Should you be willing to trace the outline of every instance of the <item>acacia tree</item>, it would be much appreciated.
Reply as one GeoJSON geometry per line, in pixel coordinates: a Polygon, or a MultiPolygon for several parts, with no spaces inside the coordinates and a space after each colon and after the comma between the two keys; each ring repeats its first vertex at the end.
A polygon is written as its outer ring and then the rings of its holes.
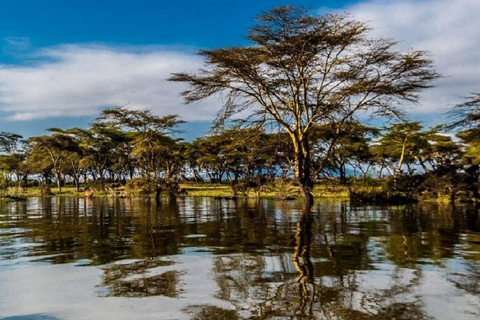
{"type": "Polygon", "coordinates": [[[127,133],[108,123],[98,122],[93,122],[88,130],[77,128],[72,128],[69,131],[75,134],[79,140],[79,144],[84,153],[81,162],[82,172],[86,179],[87,173],[91,174],[95,181],[99,181],[103,189],[107,172],[110,174],[110,178],[114,180],[129,175],[131,179],[134,173],[133,162],[129,159],[132,147],[131,139],[127,133]]]}
{"type": "Polygon", "coordinates": [[[97,119],[99,124],[108,125],[112,128],[116,128],[130,135],[132,139],[133,147],[132,151],[140,158],[142,163],[144,174],[150,177],[157,178],[159,175],[159,162],[162,158],[161,154],[165,151],[163,148],[170,147],[174,141],[169,136],[180,131],[176,127],[185,122],[178,119],[177,115],[169,115],[161,117],[154,115],[151,110],[142,110],[130,109],[123,106],[103,110],[101,116],[97,119]]]}
{"type": "Polygon", "coordinates": [[[156,198],[158,201],[163,184],[167,185],[172,191],[176,186],[169,181],[179,171],[179,167],[182,163],[178,157],[175,156],[174,148],[178,150],[177,146],[178,140],[172,138],[171,135],[179,132],[178,125],[185,122],[178,119],[178,115],[167,115],[162,117],[154,115],[152,111],[147,109],[143,110],[130,109],[124,106],[102,110],[101,116],[96,120],[99,122],[123,131],[132,138],[132,146],[131,155],[136,158],[138,167],[141,175],[145,178],[149,189],[155,189],[156,198]]]}
{"type": "Polygon", "coordinates": [[[366,172],[363,171],[368,171],[369,165],[365,165],[365,170],[363,167],[365,162],[369,162],[372,158],[369,145],[372,136],[378,135],[378,129],[371,127],[365,126],[358,122],[354,121],[350,121],[343,124],[340,132],[336,131],[335,127],[328,125],[317,125],[311,135],[311,140],[313,155],[313,167],[316,173],[316,164],[319,164],[325,171],[318,174],[329,177],[332,172],[338,173],[340,184],[347,184],[347,164],[356,170],[361,170],[365,176],[366,172]],[[330,163],[326,169],[323,157],[325,149],[330,147],[332,138],[336,138],[336,142],[330,157],[330,163]]]}
{"type": "MultiPolygon", "coordinates": [[[[478,184],[480,175],[480,159],[479,155],[480,147],[480,92],[471,94],[469,97],[466,97],[466,101],[457,105],[450,111],[450,115],[453,121],[447,127],[448,129],[459,128],[463,129],[456,134],[463,141],[465,145],[463,157],[463,169],[467,178],[467,183],[464,183],[457,178],[457,188],[461,188],[464,184],[472,191],[476,201],[478,201],[479,195],[479,188],[478,184]]],[[[454,200],[455,196],[453,193],[450,199],[454,200]]]]}
{"type": "Polygon", "coordinates": [[[71,135],[65,134],[62,130],[55,128],[51,128],[52,134],[50,135],[37,136],[28,138],[32,145],[32,147],[29,152],[30,163],[33,164],[32,160],[37,159],[44,160],[40,162],[47,162],[36,168],[44,171],[49,164],[56,180],[58,191],[61,191],[63,180],[68,167],[71,163],[69,157],[71,157],[73,153],[79,152],[79,148],[77,143],[71,135]]]}
{"type": "Polygon", "coordinates": [[[480,130],[480,92],[471,94],[469,97],[467,97],[465,102],[458,104],[449,112],[453,119],[453,122],[446,126],[450,129],[461,127],[480,130]]]}
{"type": "Polygon", "coordinates": [[[425,171],[429,171],[421,157],[422,152],[429,147],[428,134],[423,130],[422,125],[418,122],[400,122],[402,123],[391,124],[372,148],[373,153],[377,158],[379,162],[383,162],[383,166],[390,169],[390,173],[395,177],[404,174],[405,166],[407,170],[407,174],[413,174],[416,164],[421,165],[425,171]]]}
{"type": "Polygon", "coordinates": [[[6,186],[10,181],[14,175],[18,187],[24,182],[26,182],[28,174],[28,169],[25,164],[26,156],[26,152],[28,148],[28,145],[21,135],[8,132],[0,132],[0,174],[1,172],[6,186]]]}
{"type": "Polygon", "coordinates": [[[450,129],[461,127],[460,128],[464,129],[457,133],[457,136],[465,142],[467,146],[465,156],[467,163],[471,162],[477,165],[480,163],[478,152],[480,149],[480,92],[477,92],[468,97],[465,102],[457,105],[450,111],[450,113],[454,120],[454,121],[446,127],[450,129]]]}
{"type": "Polygon", "coordinates": [[[198,138],[193,143],[194,148],[195,146],[197,152],[195,161],[199,168],[204,171],[209,178],[210,182],[221,182],[223,176],[227,170],[227,164],[223,150],[227,142],[219,134],[198,138]]]}
{"type": "Polygon", "coordinates": [[[315,171],[323,169],[321,165],[312,171],[310,135],[316,124],[331,124],[335,129],[330,144],[325,150],[323,165],[327,165],[343,125],[363,111],[376,112],[383,115],[401,115],[398,103],[403,100],[417,102],[419,90],[429,87],[430,82],[437,77],[431,62],[422,51],[399,52],[394,50],[396,42],[390,39],[374,38],[369,35],[369,27],[364,23],[353,20],[347,15],[310,16],[304,9],[284,5],[259,16],[259,22],[252,27],[247,37],[253,44],[249,46],[199,51],[207,65],[198,74],[174,73],[169,80],[190,83],[190,88],[182,93],[187,103],[198,101],[219,93],[226,95],[225,102],[217,118],[217,125],[247,109],[252,110],[243,120],[246,125],[274,125],[289,135],[294,148],[295,158],[295,173],[308,206],[313,202],[312,190],[315,171]]]}

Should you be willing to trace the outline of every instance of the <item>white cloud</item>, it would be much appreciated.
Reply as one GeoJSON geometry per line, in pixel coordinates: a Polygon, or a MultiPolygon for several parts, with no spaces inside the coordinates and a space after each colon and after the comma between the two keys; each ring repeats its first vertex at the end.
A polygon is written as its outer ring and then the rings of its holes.
{"type": "Polygon", "coordinates": [[[424,92],[420,105],[410,111],[415,114],[431,114],[438,118],[449,108],[462,101],[464,97],[480,90],[480,83],[478,75],[480,74],[480,18],[480,0],[421,0],[393,0],[385,1],[375,0],[361,2],[346,9],[353,14],[355,19],[368,22],[373,29],[374,35],[389,37],[401,41],[398,46],[402,49],[426,50],[434,61],[436,70],[444,77],[434,83],[435,87],[424,92]]]}
{"type": "MultiPolygon", "coordinates": [[[[169,114],[179,114],[186,121],[212,120],[220,107],[221,101],[213,98],[198,104],[185,106],[179,93],[188,87],[184,84],[165,81],[173,71],[197,72],[202,65],[201,57],[181,50],[173,50],[162,47],[122,47],[83,45],[64,45],[58,47],[43,49],[22,66],[0,65],[0,113],[12,120],[31,120],[50,117],[77,116],[96,116],[103,107],[129,104],[133,107],[150,108],[160,115],[169,114]]],[[[437,71],[445,77],[435,82],[436,88],[426,90],[419,105],[410,110],[413,114],[434,123],[441,122],[444,112],[471,93],[480,90],[478,78],[480,71],[480,13],[480,0],[390,0],[386,1],[370,0],[361,2],[346,8],[356,19],[366,21],[373,27],[374,34],[393,38],[402,41],[399,45],[402,49],[410,48],[428,51],[435,63],[437,71]]],[[[10,38],[3,40],[12,46],[28,47],[28,38],[10,38]]]]}
{"type": "Polygon", "coordinates": [[[179,93],[186,88],[185,84],[168,82],[166,79],[174,72],[195,72],[203,64],[199,56],[179,51],[173,51],[162,48],[119,48],[104,46],[80,45],[65,45],[57,47],[45,49],[35,54],[35,61],[32,65],[20,66],[0,66],[0,110],[7,114],[10,120],[32,120],[51,117],[74,116],[97,116],[101,108],[128,104],[138,108],[149,108],[159,115],[178,114],[185,120],[211,120],[218,109],[218,104],[213,101],[206,101],[199,104],[185,106],[179,93]]]}

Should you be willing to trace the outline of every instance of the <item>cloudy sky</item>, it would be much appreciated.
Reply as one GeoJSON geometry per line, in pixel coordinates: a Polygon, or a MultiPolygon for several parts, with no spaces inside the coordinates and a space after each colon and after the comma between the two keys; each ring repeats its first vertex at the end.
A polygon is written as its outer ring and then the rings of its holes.
{"type": "Polygon", "coordinates": [[[164,80],[173,72],[185,71],[194,72],[203,63],[196,50],[248,44],[244,38],[256,15],[277,5],[291,3],[308,7],[314,14],[349,11],[356,19],[368,22],[376,35],[395,38],[400,41],[399,48],[427,50],[443,78],[435,82],[436,87],[425,92],[419,106],[408,106],[411,119],[424,121],[428,126],[445,122],[445,111],[473,92],[480,91],[480,18],[480,0],[367,0],[361,1],[289,0],[233,0],[229,1],[209,0],[186,0],[168,1],[142,0],[118,0],[114,2],[103,0],[51,0],[47,1],[27,0],[2,0],[0,6],[0,131],[12,131],[26,136],[44,133],[44,129],[54,126],[59,127],[86,126],[106,107],[127,105],[138,108],[151,108],[157,115],[178,114],[189,123],[184,127],[186,139],[205,133],[221,103],[214,99],[194,105],[183,106],[179,93],[186,86],[164,80]]]}

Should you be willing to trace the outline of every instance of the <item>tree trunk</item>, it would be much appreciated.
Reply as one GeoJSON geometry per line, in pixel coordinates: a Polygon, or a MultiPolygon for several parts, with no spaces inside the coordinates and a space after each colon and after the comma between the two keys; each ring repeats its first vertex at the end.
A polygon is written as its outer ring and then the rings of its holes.
{"type": "Polygon", "coordinates": [[[157,204],[160,202],[160,199],[162,191],[163,191],[161,187],[157,186],[155,188],[155,200],[157,204]]]}
{"type": "Polygon", "coordinates": [[[194,175],[195,183],[203,182],[203,178],[202,178],[197,170],[195,170],[193,171],[194,175]]]}
{"type": "Polygon", "coordinates": [[[129,179],[130,178],[131,179],[133,179],[135,170],[134,165],[133,167],[130,163],[128,166],[129,179]]]}
{"type": "Polygon", "coordinates": [[[62,180],[61,175],[60,173],[56,173],[57,187],[58,191],[61,192],[62,190],[62,180]]]}
{"type": "Polygon", "coordinates": [[[345,165],[344,163],[340,163],[339,167],[339,171],[340,177],[339,177],[341,186],[346,184],[346,170],[345,165]]]}
{"type": "Polygon", "coordinates": [[[310,150],[310,146],[307,140],[305,140],[298,142],[294,141],[295,157],[295,175],[300,185],[302,195],[304,198],[304,206],[305,212],[309,212],[313,204],[314,200],[312,192],[313,188],[313,178],[311,175],[311,167],[310,150]]]}
{"type": "Polygon", "coordinates": [[[104,189],[105,182],[103,169],[101,168],[99,168],[99,175],[101,188],[104,189]]]}
{"type": "Polygon", "coordinates": [[[74,181],[76,189],[76,192],[79,192],[80,190],[80,181],[79,176],[75,175],[74,176],[74,181]]]}
{"type": "Polygon", "coordinates": [[[407,144],[409,136],[407,135],[404,140],[402,145],[402,149],[399,161],[398,162],[398,166],[394,172],[394,176],[395,176],[399,175],[402,171],[402,168],[405,156],[407,144]]]}

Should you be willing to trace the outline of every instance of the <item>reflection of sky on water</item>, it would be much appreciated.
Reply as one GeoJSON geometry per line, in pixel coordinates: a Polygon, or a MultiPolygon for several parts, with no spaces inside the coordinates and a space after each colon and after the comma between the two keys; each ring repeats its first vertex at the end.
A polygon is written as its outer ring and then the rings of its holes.
{"type": "MultiPolygon", "coordinates": [[[[55,265],[41,264],[34,264],[6,270],[0,269],[0,308],[2,317],[22,316],[40,314],[44,314],[61,319],[191,319],[181,311],[191,305],[201,305],[210,304],[225,309],[232,308],[229,303],[215,298],[211,295],[216,291],[217,287],[209,275],[212,268],[212,257],[187,255],[178,257],[177,263],[168,269],[183,271],[180,278],[183,288],[183,293],[177,298],[171,298],[163,296],[146,297],[141,299],[118,297],[100,297],[109,291],[100,286],[103,275],[102,267],[79,267],[72,264],[59,264],[55,265]]],[[[152,276],[156,273],[169,270],[158,268],[153,268],[150,275],[144,276],[152,276]]]]}
{"type": "MultiPolygon", "coordinates": [[[[217,298],[216,294],[219,290],[218,284],[212,278],[213,263],[220,258],[202,252],[196,255],[195,250],[190,250],[187,255],[171,257],[176,263],[170,266],[150,268],[145,274],[132,276],[121,280],[128,281],[136,277],[151,277],[169,271],[180,271],[179,281],[183,287],[178,297],[152,296],[139,299],[119,297],[102,297],[110,291],[101,285],[104,267],[80,267],[74,264],[63,264],[51,265],[43,263],[23,265],[7,269],[0,269],[0,307],[2,317],[37,315],[46,315],[61,319],[191,319],[184,311],[193,305],[209,305],[228,310],[232,310],[239,306],[228,301],[217,298]]],[[[480,296],[462,292],[447,280],[447,272],[443,269],[423,271],[419,283],[414,284],[408,291],[382,298],[382,291],[408,286],[415,281],[417,270],[399,269],[389,264],[376,264],[377,270],[355,272],[346,276],[343,282],[355,281],[356,285],[349,308],[364,313],[375,314],[379,306],[383,307],[396,303],[418,303],[430,315],[437,319],[478,319],[480,307],[480,296]]],[[[271,274],[285,272],[283,257],[271,256],[264,258],[265,266],[264,275],[267,280],[271,274]]],[[[325,288],[334,288],[338,286],[338,278],[328,276],[316,280],[325,288]]],[[[245,277],[244,269],[229,272],[232,277],[245,277]]],[[[251,308],[242,301],[245,316],[255,316],[246,311],[251,308]]],[[[269,283],[273,287],[282,283],[273,281],[269,283]]],[[[250,302],[258,304],[253,293],[250,302]]],[[[243,261],[247,261],[249,257],[240,257],[243,261]]],[[[122,265],[139,261],[122,262],[122,265]]],[[[235,254],[230,258],[239,258],[235,254]]],[[[35,320],[43,318],[35,316],[35,320]]]]}
{"type": "Polygon", "coordinates": [[[312,253],[310,259],[314,266],[313,283],[300,278],[294,260],[297,231],[305,222],[298,213],[297,203],[264,201],[240,204],[230,201],[186,198],[156,209],[130,201],[105,200],[79,201],[54,199],[48,203],[33,199],[22,205],[13,205],[8,214],[0,213],[0,319],[209,319],[213,313],[220,319],[259,318],[266,309],[289,316],[300,303],[300,288],[311,296],[313,318],[350,319],[388,319],[395,311],[398,318],[416,315],[438,319],[478,319],[480,315],[480,262],[476,259],[479,234],[458,228],[464,221],[450,222],[451,216],[432,218],[370,207],[348,208],[342,203],[320,203],[312,228],[312,253]],[[103,241],[110,247],[106,249],[96,245],[103,241]],[[39,208],[49,207],[49,213],[44,215],[39,208]],[[162,246],[170,246],[173,242],[177,245],[166,251],[162,246]],[[452,247],[441,247],[444,241],[452,247]],[[111,248],[111,256],[104,253],[111,248]]]}

